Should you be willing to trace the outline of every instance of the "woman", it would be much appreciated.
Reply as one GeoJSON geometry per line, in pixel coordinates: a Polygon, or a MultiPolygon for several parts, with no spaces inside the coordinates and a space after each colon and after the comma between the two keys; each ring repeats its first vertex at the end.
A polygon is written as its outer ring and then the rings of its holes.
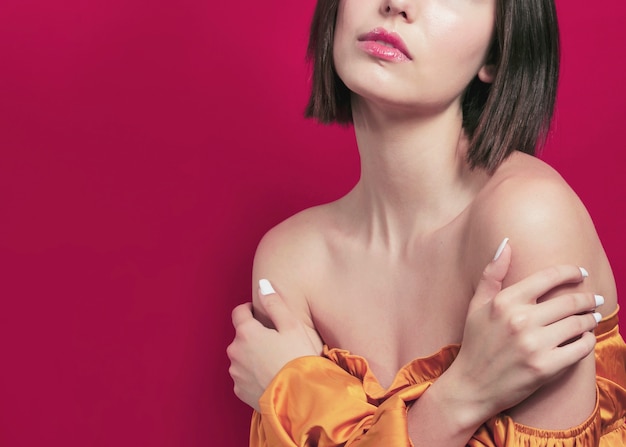
{"type": "Polygon", "coordinates": [[[237,396],[256,409],[251,432],[251,445],[412,445],[418,446],[551,445],[626,445],[625,346],[617,331],[615,286],[609,263],[585,208],[558,174],[531,154],[549,125],[555,97],[558,66],[558,41],[554,5],[548,0],[319,0],[313,20],[309,50],[314,63],[313,90],[307,113],[323,122],[353,123],[361,159],[361,177],[355,187],[338,201],[303,211],[270,231],[259,244],[253,271],[255,285],[264,278],[254,302],[256,321],[248,304],[236,308],[232,315],[237,334],[228,351],[237,396]]]}

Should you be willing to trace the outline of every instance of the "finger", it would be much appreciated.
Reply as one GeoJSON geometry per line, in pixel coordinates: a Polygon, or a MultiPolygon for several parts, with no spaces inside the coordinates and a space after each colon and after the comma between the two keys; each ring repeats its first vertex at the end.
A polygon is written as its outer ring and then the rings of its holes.
{"type": "Polygon", "coordinates": [[[236,328],[245,322],[255,318],[254,317],[252,311],[252,303],[248,302],[239,305],[234,308],[231,315],[232,321],[233,326],[236,328]]]}
{"type": "Polygon", "coordinates": [[[473,309],[480,307],[493,299],[502,288],[502,282],[508,271],[511,259],[511,249],[508,243],[508,238],[505,238],[496,251],[493,259],[486,267],[483,272],[475,293],[470,304],[469,314],[473,309]]]}
{"type": "Polygon", "coordinates": [[[269,280],[265,279],[260,279],[258,285],[259,283],[259,290],[261,294],[265,296],[268,295],[276,293],[272,285],[269,280]]]}
{"type": "Polygon", "coordinates": [[[591,312],[597,307],[604,303],[604,298],[599,295],[595,295],[591,293],[584,293],[573,293],[556,296],[546,301],[538,303],[533,310],[535,312],[534,321],[541,326],[545,326],[573,315],[591,312]]]}
{"type": "Polygon", "coordinates": [[[571,343],[584,334],[592,331],[596,328],[601,317],[599,313],[590,313],[582,315],[576,315],[570,316],[544,327],[541,333],[543,339],[548,346],[553,346],[555,347],[564,346],[571,343]]]}
{"type": "Polygon", "coordinates": [[[294,327],[294,324],[298,321],[286,304],[280,295],[275,292],[268,280],[261,280],[259,283],[259,291],[258,289],[259,300],[265,311],[265,312],[272,322],[277,331],[280,332],[294,327]]]}
{"type": "Polygon", "coordinates": [[[558,346],[551,351],[546,361],[551,369],[550,373],[555,374],[572,365],[578,362],[593,352],[596,341],[595,335],[591,332],[584,332],[580,337],[567,344],[558,346]]]}
{"type": "Polygon", "coordinates": [[[539,298],[558,286],[581,282],[588,275],[585,270],[579,267],[571,265],[558,265],[546,268],[535,273],[506,288],[507,294],[511,294],[520,298],[522,302],[535,303],[539,298]]]}

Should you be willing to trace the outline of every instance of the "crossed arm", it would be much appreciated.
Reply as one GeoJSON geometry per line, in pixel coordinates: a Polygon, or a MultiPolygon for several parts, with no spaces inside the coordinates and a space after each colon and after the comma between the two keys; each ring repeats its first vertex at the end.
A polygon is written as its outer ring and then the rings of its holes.
{"type": "MultiPolygon", "coordinates": [[[[390,428],[405,423],[414,446],[464,446],[481,424],[497,413],[513,406],[531,394],[548,379],[588,354],[594,347],[594,336],[588,331],[596,326],[596,320],[591,312],[598,304],[592,294],[582,293],[564,295],[540,304],[534,304],[538,298],[559,285],[582,282],[585,278],[576,266],[562,266],[542,271],[502,291],[501,285],[510,261],[511,248],[505,247],[501,257],[486,268],[470,307],[463,346],[453,366],[434,383],[421,384],[396,395],[378,408],[371,408],[363,399],[355,405],[354,390],[361,386],[359,381],[326,359],[311,357],[319,354],[318,340],[311,340],[304,324],[294,316],[277,294],[259,295],[259,301],[277,329],[267,329],[253,318],[249,302],[233,310],[233,321],[238,333],[229,350],[232,363],[230,372],[235,382],[235,393],[244,401],[263,413],[269,425],[256,428],[262,431],[264,439],[271,439],[270,445],[302,445],[293,440],[307,438],[317,421],[293,421],[292,427],[301,427],[301,433],[279,434],[279,418],[272,421],[274,409],[261,409],[258,401],[282,366],[291,363],[282,373],[300,390],[307,389],[316,399],[302,399],[308,403],[316,401],[337,417],[338,426],[345,425],[345,420],[355,421],[343,438],[329,440],[318,445],[340,445],[347,441],[352,445],[406,445],[400,431],[390,428]],[[533,353],[516,345],[531,336],[554,340],[533,353]],[[530,319],[538,319],[533,325],[511,336],[511,319],[515,319],[525,314],[530,319]],[[303,365],[314,368],[324,378],[332,377],[336,386],[329,386],[328,381],[312,382],[303,365]],[[569,317],[571,325],[567,323],[546,328],[545,321],[566,321],[569,317]],[[497,341],[486,348],[485,339],[474,332],[489,333],[490,340],[497,341]],[[563,342],[580,335],[579,340],[560,347],[563,342]],[[504,357],[495,366],[492,359],[504,357]],[[414,401],[410,410],[406,413],[407,404],[414,401]],[[506,310],[497,310],[506,301],[506,310]],[[546,365],[541,369],[536,369],[537,364],[546,365]],[[484,331],[486,325],[492,330],[484,331]]],[[[282,387],[272,387],[270,396],[264,396],[265,403],[285,398],[282,387]]],[[[262,422],[257,414],[256,423],[262,422]]]]}

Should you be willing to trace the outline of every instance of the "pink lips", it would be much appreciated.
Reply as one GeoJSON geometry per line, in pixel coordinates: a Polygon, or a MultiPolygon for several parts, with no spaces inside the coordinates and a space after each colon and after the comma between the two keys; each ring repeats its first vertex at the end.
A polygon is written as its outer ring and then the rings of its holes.
{"type": "Polygon", "coordinates": [[[397,33],[390,32],[380,27],[358,37],[358,46],[367,53],[378,58],[394,62],[408,61],[412,59],[402,39],[397,33]]]}

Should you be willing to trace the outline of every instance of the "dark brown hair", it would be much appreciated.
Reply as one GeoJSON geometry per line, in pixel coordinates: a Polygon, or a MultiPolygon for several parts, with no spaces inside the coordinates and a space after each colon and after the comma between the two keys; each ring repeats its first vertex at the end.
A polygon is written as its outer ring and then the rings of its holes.
{"type": "MultiPolygon", "coordinates": [[[[556,95],[559,65],[559,42],[558,27],[554,0],[497,0],[494,41],[487,62],[495,66],[496,74],[493,84],[482,83],[477,77],[468,85],[463,98],[463,126],[471,141],[468,157],[468,161],[472,167],[483,167],[492,172],[514,149],[534,155],[538,144],[544,140],[551,122],[556,95]]],[[[335,25],[339,0],[318,0],[311,25],[307,55],[313,66],[312,89],[305,115],[324,123],[348,124],[352,122],[350,91],[337,75],[333,64],[333,46],[335,25]]]]}

